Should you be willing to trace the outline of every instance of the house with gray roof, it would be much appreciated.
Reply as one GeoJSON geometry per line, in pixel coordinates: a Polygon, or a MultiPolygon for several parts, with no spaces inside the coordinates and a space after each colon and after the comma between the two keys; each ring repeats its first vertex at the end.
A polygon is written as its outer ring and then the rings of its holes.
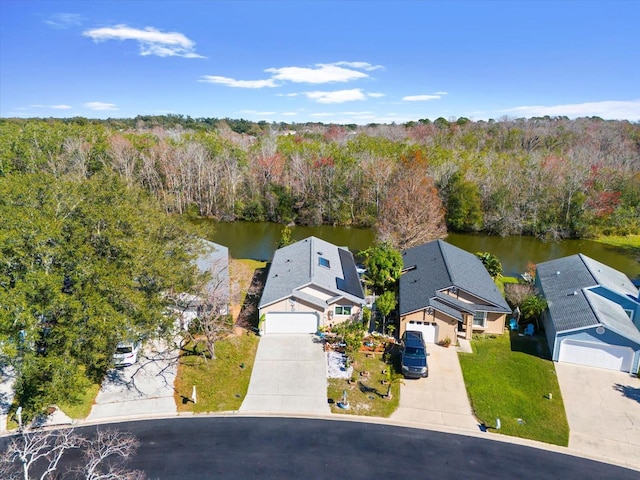
{"type": "Polygon", "coordinates": [[[578,254],[538,264],[536,272],[536,284],[549,305],[543,319],[545,332],[553,360],[634,373],[638,371],[640,360],[640,300],[638,290],[626,275],[583,254],[578,254]]]}
{"type": "Polygon", "coordinates": [[[459,331],[464,333],[466,338],[470,339],[473,333],[503,334],[506,315],[511,313],[511,309],[498,289],[482,262],[475,255],[441,240],[436,240],[425,244],[408,249],[403,252],[403,270],[399,284],[399,300],[400,332],[401,336],[406,330],[420,330],[427,342],[438,343],[448,336],[454,343],[459,331]]]}
{"type": "Polygon", "coordinates": [[[184,292],[178,295],[177,304],[169,309],[178,317],[178,323],[181,328],[187,328],[192,320],[196,318],[203,308],[214,309],[219,313],[225,315],[229,312],[230,296],[229,256],[228,247],[201,238],[198,242],[199,251],[194,263],[203,279],[201,285],[196,285],[194,292],[184,292]]]}
{"type": "Polygon", "coordinates": [[[316,333],[320,327],[330,327],[351,318],[360,318],[362,307],[365,302],[363,290],[352,253],[345,247],[339,247],[323,240],[312,236],[279,249],[274,254],[259,305],[260,325],[261,334],[290,333],[316,333]]]}

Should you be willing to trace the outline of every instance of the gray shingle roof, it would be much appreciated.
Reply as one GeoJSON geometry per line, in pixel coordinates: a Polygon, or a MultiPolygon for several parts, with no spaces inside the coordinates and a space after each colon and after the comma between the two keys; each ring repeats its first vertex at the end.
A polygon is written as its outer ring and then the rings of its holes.
{"type": "Polygon", "coordinates": [[[599,325],[604,325],[617,333],[635,341],[640,341],[640,334],[622,308],[614,302],[588,289],[602,285],[623,295],[632,294],[637,298],[637,291],[625,275],[582,254],[578,254],[538,264],[536,274],[544,296],[547,301],[551,320],[557,332],[591,327],[599,325]]]}
{"type": "Polygon", "coordinates": [[[581,259],[593,277],[597,284],[601,285],[626,295],[627,294],[635,298],[638,298],[638,290],[627,276],[621,272],[595,260],[585,255],[579,254],[581,259]]]}
{"type": "MultiPolygon", "coordinates": [[[[403,254],[404,269],[409,269],[400,278],[400,292],[399,307],[401,315],[419,310],[429,305],[437,307],[433,302],[437,295],[436,292],[454,286],[487,302],[491,307],[482,310],[510,313],[511,309],[498,290],[493,280],[480,260],[472,254],[441,240],[437,240],[406,250],[403,254]]],[[[438,305],[447,300],[440,296],[438,305]]],[[[476,308],[466,304],[467,310],[476,308]]]]}
{"type": "Polygon", "coordinates": [[[619,305],[589,290],[585,290],[586,297],[601,324],[607,327],[611,330],[635,342],[640,346],[640,332],[630,320],[623,308],[619,305]]]}
{"type": "Polygon", "coordinates": [[[212,290],[217,287],[217,294],[226,296],[228,301],[229,293],[229,259],[228,248],[222,245],[202,239],[201,242],[204,249],[195,262],[198,269],[201,273],[210,272],[212,277],[205,287],[208,293],[212,293],[212,290]]]}
{"type": "Polygon", "coordinates": [[[288,297],[296,290],[306,286],[313,286],[325,291],[332,297],[341,296],[355,303],[364,303],[364,292],[359,281],[353,256],[346,248],[337,246],[316,237],[309,237],[275,251],[259,307],[263,307],[288,297]],[[323,258],[328,262],[323,262],[325,266],[320,264],[319,258],[323,258]]]}

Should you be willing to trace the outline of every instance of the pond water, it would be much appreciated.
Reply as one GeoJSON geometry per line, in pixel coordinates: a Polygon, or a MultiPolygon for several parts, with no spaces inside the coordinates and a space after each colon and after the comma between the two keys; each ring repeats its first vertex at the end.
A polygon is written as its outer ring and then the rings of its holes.
{"type": "MultiPolygon", "coordinates": [[[[542,241],[533,237],[518,236],[504,237],[495,236],[451,233],[445,240],[450,243],[470,252],[487,251],[497,256],[502,263],[505,275],[513,276],[525,272],[528,262],[538,263],[578,253],[582,253],[622,272],[633,278],[640,276],[640,258],[627,250],[587,240],[542,241]]],[[[217,222],[209,220],[202,220],[208,239],[228,247],[232,258],[247,258],[267,261],[271,259],[279,241],[284,225],[265,222],[217,222]]],[[[341,246],[347,246],[354,254],[371,246],[375,238],[374,230],[370,229],[324,226],[311,227],[299,226],[291,227],[292,239],[299,240],[312,235],[341,246]]]]}

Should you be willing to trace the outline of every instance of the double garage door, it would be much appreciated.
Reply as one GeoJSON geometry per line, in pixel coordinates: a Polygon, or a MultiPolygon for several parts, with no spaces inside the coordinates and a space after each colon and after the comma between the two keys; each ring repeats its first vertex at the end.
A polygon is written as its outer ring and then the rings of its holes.
{"type": "Polygon", "coordinates": [[[576,340],[566,339],[561,341],[558,361],[590,366],[613,370],[629,372],[631,369],[634,353],[632,349],[628,347],[602,344],[576,340]]]}
{"type": "Polygon", "coordinates": [[[274,312],[266,314],[263,329],[265,334],[291,334],[314,333],[318,332],[318,314],[313,312],[274,312]]]}
{"type": "Polygon", "coordinates": [[[406,326],[406,330],[413,331],[418,331],[422,332],[423,339],[427,343],[435,343],[437,338],[437,325],[428,322],[416,321],[411,320],[406,326]]]}

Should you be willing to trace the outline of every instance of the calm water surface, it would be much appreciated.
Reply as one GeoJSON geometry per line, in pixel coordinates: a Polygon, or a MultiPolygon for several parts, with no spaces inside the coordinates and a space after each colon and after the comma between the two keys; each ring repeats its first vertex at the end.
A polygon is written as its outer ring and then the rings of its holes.
{"type": "MultiPolygon", "coordinates": [[[[503,265],[505,275],[515,275],[526,271],[528,262],[538,263],[578,253],[582,253],[625,273],[632,278],[640,276],[640,259],[629,251],[587,240],[566,240],[555,242],[544,242],[536,238],[523,236],[509,237],[463,234],[449,234],[446,241],[470,252],[487,251],[497,256],[503,265]]],[[[217,222],[204,220],[208,238],[229,248],[231,256],[235,258],[248,258],[267,261],[271,259],[282,233],[284,227],[279,224],[263,222],[217,222]]],[[[308,227],[296,226],[291,228],[293,240],[299,240],[312,235],[341,246],[347,246],[352,252],[356,253],[369,247],[374,241],[375,236],[372,229],[363,229],[342,227],[322,226],[308,227]]]]}

